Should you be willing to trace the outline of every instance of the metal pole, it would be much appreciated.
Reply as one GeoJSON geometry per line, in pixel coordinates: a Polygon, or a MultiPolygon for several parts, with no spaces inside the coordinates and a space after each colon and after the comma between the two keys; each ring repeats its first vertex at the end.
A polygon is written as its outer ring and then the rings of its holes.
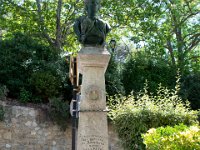
{"type": "Polygon", "coordinates": [[[77,149],[76,147],[77,131],[76,132],[77,124],[76,115],[77,111],[76,113],[77,109],[76,111],[77,107],[77,91],[78,93],[77,88],[77,63],[76,58],[73,58],[73,84],[72,82],[73,86],[73,98],[72,102],[73,100],[72,105],[73,105],[72,118],[72,150],[76,150],[77,149]]]}

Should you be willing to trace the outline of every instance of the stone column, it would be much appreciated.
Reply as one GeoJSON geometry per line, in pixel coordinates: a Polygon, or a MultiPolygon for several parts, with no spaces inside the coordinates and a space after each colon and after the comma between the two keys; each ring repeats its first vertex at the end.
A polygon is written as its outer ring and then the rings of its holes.
{"type": "Polygon", "coordinates": [[[110,54],[105,48],[93,47],[83,47],[78,54],[78,71],[83,75],[82,78],[81,94],[80,107],[79,118],[78,133],[77,146],[77,150],[108,150],[108,133],[107,120],[106,103],[105,80],[104,75],[110,58],[110,54]]]}

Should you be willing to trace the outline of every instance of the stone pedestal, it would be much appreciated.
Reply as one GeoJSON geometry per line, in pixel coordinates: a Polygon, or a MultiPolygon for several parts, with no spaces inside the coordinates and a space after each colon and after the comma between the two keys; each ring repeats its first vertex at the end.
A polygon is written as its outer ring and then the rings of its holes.
{"type": "Polygon", "coordinates": [[[83,75],[82,79],[81,94],[80,107],[79,118],[78,133],[77,146],[77,150],[108,150],[108,132],[107,121],[106,102],[105,79],[104,75],[110,58],[110,54],[108,52],[105,48],[91,47],[83,47],[78,54],[77,61],[78,59],[78,71],[83,75]]]}

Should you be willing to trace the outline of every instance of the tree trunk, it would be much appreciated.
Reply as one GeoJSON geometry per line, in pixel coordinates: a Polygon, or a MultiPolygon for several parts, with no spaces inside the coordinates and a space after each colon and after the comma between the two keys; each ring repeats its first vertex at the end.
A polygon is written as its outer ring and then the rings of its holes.
{"type": "Polygon", "coordinates": [[[61,40],[62,36],[61,27],[61,16],[62,4],[62,0],[58,0],[57,8],[56,21],[56,37],[55,46],[57,50],[61,50],[61,40]]]}
{"type": "Polygon", "coordinates": [[[173,50],[170,39],[168,40],[167,41],[167,47],[169,51],[171,57],[172,65],[175,67],[176,66],[174,53],[173,50]]]}

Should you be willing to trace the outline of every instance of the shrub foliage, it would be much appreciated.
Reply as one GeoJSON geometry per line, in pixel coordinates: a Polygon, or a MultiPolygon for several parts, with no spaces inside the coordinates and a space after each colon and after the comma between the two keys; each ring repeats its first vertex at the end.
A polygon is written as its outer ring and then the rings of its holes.
{"type": "Polygon", "coordinates": [[[61,130],[65,131],[67,127],[67,123],[69,116],[69,105],[65,102],[64,102],[60,99],[56,98],[52,98],[51,100],[50,98],[50,107],[49,111],[50,117],[54,123],[55,122],[58,126],[59,125],[61,130]]]}
{"type": "Polygon", "coordinates": [[[66,64],[65,59],[61,58],[56,50],[52,48],[48,45],[43,42],[28,35],[25,35],[21,33],[15,33],[12,38],[0,41],[0,49],[1,47],[0,56],[0,85],[5,85],[9,91],[8,96],[12,98],[18,98],[22,102],[39,102],[43,101],[47,102],[50,98],[58,95],[60,96],[64,90],[64,86],[67,87],[66,83],[67,79],[66,73],[67,75],[68,70],[64,64],[66,64]]]}
{"type": "Polygon", "coordinates": [[[118,96],[110,97],[109,102],[110,109],[109,116],[112,119],[123,145],[127,150],[131,150],[135,149],[136,150],[145,149],[145,146],[141,137],[141,133],[145,133],[151,128],[155,128],[163,126],[168,126],[166,125],[173,126],[182,123],[186,125],[191,125],[197,123],[197,111],[190,110],[189,106],[189,102],[185,103],[182,102],[180,97],[177,94],[180,86],[176,86],[176,90],[170,90],[165,88],[160,85],[157,91],[157,96],[153,96],[148,94],[148,88],[146,84],[144,90],[144,91],[139,93],[137,97],[130,95],[127,97],[119,95],[118,96]]]}
{"type": "Polygon", "coordinates": [[[25,103],[30,102],[31,98],[32,94],[31,96],[31,92],[27,91],[26,89],[22,88],[20,91],[19,101],[23,103],[25,103]]]}
{"type": "Polygon", "coordinates": [[[122,83],[120,79],[121,77],[118,67],[118,64],[114,58],[114,56],[112,53],[111,58],[109,62],[108,67],[106,71],[105,78],[106,87],[106,91],[109,96],[112,96],[116,94],[121,94],[125,93],[124,90],[123,84],[122,83]]]}
{"type": "Polygon", "coordinates": [[[3,121],[4,120],[4,116],[5,112],[3,108],[4,107],[0,105],[0,121],[3,121]]]}
{"type": "Polygon", "coordinates": [[[5,85],[1,85],[0,83],[0,100],[5,100],[7,95],[8,91],[7,87],[5,85]]]}
{"type": "Polygon", "coordinates": [[[57,93],[58,95],[59,89],[59,85],[61,85],[61,82],[59,82],[59,78],[51,73],[52,72],[47,71],[45,72],[39,72],[33,73],[30,79],[30,82],[32,86],[35,96],[36,95],[40,96],[43,100],[44,101],[48,101],[48,97],[49,98],[56,96],[57,93]]]}
{"type": "Polygon", "coordinates": [[[195,73],[197,74],[187,76],[183,78],[183,80],[181,86],[180,95],[181,95],[183,99],[188,99],[188,101],[190,101],[192,109],[196,109],[194,110],[200,109],[200,72],[199,74],[195,73]]]}
{"type": "Polygon", "coordinates": [[[164,60],[156,58],[154,58],[143,52],[137,52],[130,55],[129,56],[129,57],[124,65],[122,72],[122,83],[123,83],[126,94],[127,95],[129,95],[132,91],[137,93],[138,92],[142,89],[144,88],[145,79],[149,81],[149,92],[156,94],[156,89],[158,88],[158,84],[162,82],[162,85],[167,87],[170,88],[174,88],[174,87],[176,83],[176,77],[175,79],[176,73],[176,69],[171,66],[164,60]]]}
{"type": "Polygon", "coordinates": [[[147,133],[142,135],[143,139],[144,137],[144,142],[146,146],[147,150],[199,150],[200,148],[200,128],[197,126],[192,126],[188,127],[182,124],[181,125],[177,125],[174,127],[169,127],[171,126],[156,128],[158,129],[153,128],[149,130],[148,131],[147,133]]]}

